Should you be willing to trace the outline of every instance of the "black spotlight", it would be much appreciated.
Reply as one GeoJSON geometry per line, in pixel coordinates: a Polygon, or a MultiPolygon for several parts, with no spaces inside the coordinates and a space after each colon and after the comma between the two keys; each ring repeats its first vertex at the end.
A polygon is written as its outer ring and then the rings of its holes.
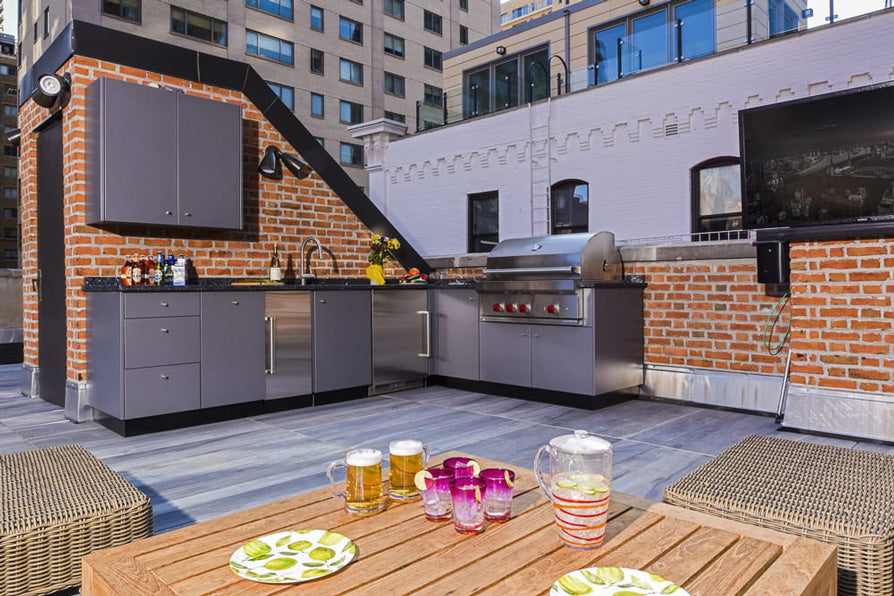
{"type": "Polygon", "coordinates": [[[39,76],[36,88],[32,95],[32,97],[37,104],[45,108],[53,108],[62,106],[67,99],[70,88],[70,76],[67,72],[62,76],[50,73],[39,76]]]}
{"type": "Polygon", "coordinates": [[[313,170],[296,156],[283,152],[274,146],[268,146],[265,150],[265,154],[259,166],[259,171],[263,177],[275,180],[283,180],[282,167],[283,162],[286,167],[296,178],[301,179],[308,177],[313,170]]]}

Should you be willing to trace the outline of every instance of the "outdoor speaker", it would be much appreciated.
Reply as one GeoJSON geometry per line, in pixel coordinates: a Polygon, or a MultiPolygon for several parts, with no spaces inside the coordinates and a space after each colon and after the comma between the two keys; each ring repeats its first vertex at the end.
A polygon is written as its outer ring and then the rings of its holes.
{"type": "Polygon", "coordinates": [[[764,284],[789,284],[790,270],[789,243],[784,241],[763,241],[755,243],[757,248],[757,272],[758,282],[764,284]]]}

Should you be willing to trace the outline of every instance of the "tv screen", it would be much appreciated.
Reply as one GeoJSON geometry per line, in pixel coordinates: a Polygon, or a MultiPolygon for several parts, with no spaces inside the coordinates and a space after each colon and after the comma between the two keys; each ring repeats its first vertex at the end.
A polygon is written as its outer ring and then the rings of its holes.
{"type": "Polygon", "coordinates": [[[888,84],[740,111],[740,137],[742,162],[743,224],[746,229],[858,222],[894,221],[894,85],[888,84]]]}

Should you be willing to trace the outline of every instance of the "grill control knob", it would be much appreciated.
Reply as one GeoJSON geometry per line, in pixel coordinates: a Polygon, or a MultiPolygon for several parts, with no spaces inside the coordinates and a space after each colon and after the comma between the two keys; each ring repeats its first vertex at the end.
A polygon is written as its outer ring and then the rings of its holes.
{"type": "Polygon", "coordinates": [[[509,303],[511,304],[506,304],[505,308],[506,312],[514,312],[517,310],[517,306],[514,304],[509,303]]]}
{"type": "Polygon", "coordinates": [[[551,304],[546,307],[547,312],[550,314],[559,314],[560,312],[560,308],[558,304],[551,304]]]}
{"type": "Polygon", "coordinates": [[[530,311],[530,306],[526,304],[520,304],[518,307],[518,311],[521,313],[526,313],[530,311]]]}
{"type": "Polygon", "coordinates": [[[501,312],[505,309],[503,309],[503,305],[500,303],[494,303],[493,306],[493,311],[496,312],[501,312]]]}

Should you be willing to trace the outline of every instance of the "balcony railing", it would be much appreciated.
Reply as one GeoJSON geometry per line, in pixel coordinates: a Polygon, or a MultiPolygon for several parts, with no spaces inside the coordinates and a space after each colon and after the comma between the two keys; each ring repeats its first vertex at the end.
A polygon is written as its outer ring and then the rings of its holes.
{"type": "Polygon", "coordinates": [[[649,24],[649,17],[660,13],[647,13],[641,19],[638,14],[629,15],[627,21],[589,32],[589,43],[599,58],[584,67],[569,70],[561,56],[553,55],[545,63],[519,60],[519,67],[511,73],[502,66],[493,69],[484,78],[479,74],[486,64],[477,69],[475,82],[445,90],[441,99],[427,96],[425,101],[417,101],[416,132],[509,109],[551,97],[555,97],[618,81],[630,76],[669,64],[680,63],[734,48],[750,45],[796,32],[819,27],[873,12],[893,8],[894,0],[805,0],[799,14],[788,3],[771,0],[759,10],[753,0],[746,0],[742,3],[711,5],[708,10],[682,10],[698,3],[685,3],[670,7],[672,19],[658,19],[649,24]],[[547,78],[550,65],[556,75],[547,78]]]}

